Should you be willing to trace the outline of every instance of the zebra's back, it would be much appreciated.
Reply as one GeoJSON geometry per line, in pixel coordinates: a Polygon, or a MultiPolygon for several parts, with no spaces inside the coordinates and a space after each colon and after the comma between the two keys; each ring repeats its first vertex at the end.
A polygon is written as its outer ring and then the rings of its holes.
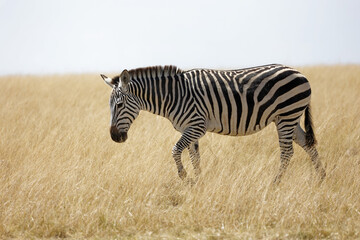
{"type": "Polygon", "coordinates": [[[197,69],[184,72],[185,78],[189,80],[198,109],[205,117],[208,131],[226,135],[246,135],[254,133],[262,129],[277,118],[282,116],[291,119],[298,118],[309,103],[311,91],[310,86],[306,78],[299,72],[291,68],[281,65],[274,64],[264,66],[235,70],[219,70],[197,69]]]}

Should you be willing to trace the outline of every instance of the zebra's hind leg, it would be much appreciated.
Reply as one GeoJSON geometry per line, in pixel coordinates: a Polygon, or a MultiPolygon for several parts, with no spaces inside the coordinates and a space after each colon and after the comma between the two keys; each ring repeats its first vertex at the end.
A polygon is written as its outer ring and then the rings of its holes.
{"type": "Polygon", "coordinates": [[[193,165],[195,173],[196,178],[197,177],[199,176],[201,172],[200,163],[199,144],[198,141],[194,141],[196,142],[190,144],[188,148],[189,153],[191,161],[193,165]]]}
{"type": "Polygon", "coordinates": [[[292,145],[293,139],[294,130],[295,128],[294,123],[289,122],[286,120],[283,121],[281,120],[275,122],[277,129],[279,138],[280,152],[280,166],[279,171],[275,179],[274,178],[274,183],[276,184],[280,183],[281,179],[287,168],[289,164],[290,160],[293,155],[294,151],[293,150],[293,143],[292,145]]]}
{"type": "Polygon", "coordinates": [[[326,173],[319,158],[319,156],[316,148],[314,145],[310,146],[310,145],[306,143],[306,134],[303,130],[299,124],[295,129],[294,138],[295,143],[296,143],[304,149],[310,157],[316,171],[320,177],[320,180],[323,181],[326,175],[326,173]]]}

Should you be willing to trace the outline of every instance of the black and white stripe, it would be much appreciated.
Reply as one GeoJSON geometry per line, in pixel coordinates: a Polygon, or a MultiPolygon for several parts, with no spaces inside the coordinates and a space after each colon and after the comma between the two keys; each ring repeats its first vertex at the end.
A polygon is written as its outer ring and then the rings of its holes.
{"type": "Polygon", "coordinates": [[[281,152],[281,166],[275,182],[279,182],[293,154],[293,140],[307,151],[322,179],[326,176],[315,147],[315,141],[310,113],[310,103],[311,89],[308,81],[301,73],[291,68],[282,65],[274,64],[264,66],[235,70],[223,70],[195,69],[187,71],[183,71],[173,66],[140,68],[128,71],[124,70],[121,75],[111,78],[102,75],[103,79],[114,88],[110,98],[111,114],[111,135],[114,141],[121,142],[126,140],[129,127],[138,114],[140,110],[145,110],[165,117],[171,121],[175,129],[182,133],[180,140],[175,144],[172,153],[178,169],[178,174],[183,179],[187,176],[181,161],[181,153],[187,147],[197,175],[200,173],[200,157],[198,147],[198,140],[208,131],[225,135],[240,136],[252,134],[259,131],[274,121],[277,128],[281,152]],[[300,118],[305,111],[305,133],[300,126],[300,118]]]}

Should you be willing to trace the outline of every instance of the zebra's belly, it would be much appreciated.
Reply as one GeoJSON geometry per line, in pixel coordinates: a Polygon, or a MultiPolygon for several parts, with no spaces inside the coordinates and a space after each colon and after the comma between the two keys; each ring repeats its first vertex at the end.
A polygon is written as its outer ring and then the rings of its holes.
{"type": "Polygon", "coordinates": [[[217,133],[222,135],[237,136],[244,136],[253,134],[263,129],[273,121],[271,118],[268,124],[263,123],[259,124],[250,124],[246,127],[240,124],[232,123],[234,124],[219,122],[220,121],[209,120],[207,124],[207,131],[210,132],[217,133]]]}

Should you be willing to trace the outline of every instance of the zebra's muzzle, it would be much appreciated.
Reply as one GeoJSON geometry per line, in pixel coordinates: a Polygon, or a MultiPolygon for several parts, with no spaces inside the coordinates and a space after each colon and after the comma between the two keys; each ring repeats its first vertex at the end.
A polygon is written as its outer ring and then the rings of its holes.
{"type": "Polygon", "coordinates": [[[124,142],[127,140],[127,132],[119,132],[117,128],[115,127],[117,126],[111,126],[110,129],[110,133],[112,140],[119,143],[124,142]]]}

